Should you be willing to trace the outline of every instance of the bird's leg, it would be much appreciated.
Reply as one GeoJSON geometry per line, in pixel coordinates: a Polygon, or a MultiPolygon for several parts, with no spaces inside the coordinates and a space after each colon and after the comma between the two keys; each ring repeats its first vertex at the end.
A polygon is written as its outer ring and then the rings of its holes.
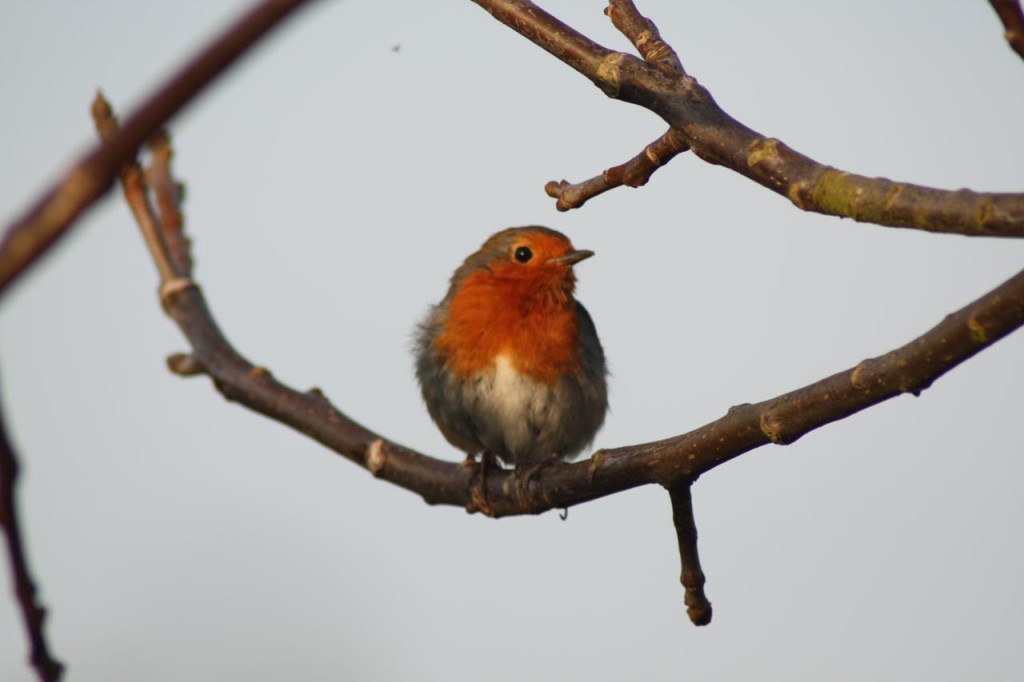
{"type": "Polygon", "coordinates": [[[488,516],[494,517],[494,512],[487,499],[486,482],[487,469],[497,465],[494,454],[484,450],[480,456],[479,465],[474,460],[473,455],[468,455],[461,465],[465,467],[477,466],[477,475],[474,479],[475,483],[471,482],[471,500],[467,508],[468,512],[479,511],[488,516]]]}

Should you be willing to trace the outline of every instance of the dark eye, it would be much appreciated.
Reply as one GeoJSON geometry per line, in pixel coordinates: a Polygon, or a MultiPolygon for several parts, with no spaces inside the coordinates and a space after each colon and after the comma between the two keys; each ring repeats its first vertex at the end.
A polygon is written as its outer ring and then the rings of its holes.
{"type": "Polygon", "coordinates": [[[521,263],[526,263],[532,259],[533,254],[530,248],[525,246],[521,246],[516,249],[514,256],[517,261],[521,263]]]}

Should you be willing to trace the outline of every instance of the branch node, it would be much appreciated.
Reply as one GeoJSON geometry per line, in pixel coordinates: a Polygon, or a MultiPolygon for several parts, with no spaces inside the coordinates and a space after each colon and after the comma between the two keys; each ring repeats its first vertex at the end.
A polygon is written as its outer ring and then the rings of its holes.
{"type": "Polygon", "coordinates": [[[776,138],[770,138],[762,137],[754,140],[748,147],[747,164],[752,170],[771,173],[771,168],[779,157],[779,148],[782,143],[776,138]]]}
{"type": "Polygon", "coordinates": [[[741,403],[732,406],[728,408],[727,412],[727,416],[732,415],[737,412],[741,410],[745,410],[751,407],[751,403],[741,403]]]}
{"type": "Polygon", "coordinates": [[[598,87],[610,98],[617,98],[620,92],[621,86],[621,64],[628,59],[628,55],[618,52],[611,52],[599,61],[596,71],[596,78],[598,87]]]}
{"type": "Polygon", "coordinates": [[[158,293],[162,305],[166,308],[170,299],[174,296],[181,292],[191,288],[198,288],[198,286],[191,278],[183,277],[175,277],[161,283],[158,293]]]}
{"type": "Polygon", "coordinates": [[[380,473],[387,463],[387,456],[384,451],[384,445],[385,443],[383,439],[378,438],[368,445],[365,455],[365,459],[367,468],[374,477],[378,477],[380,473]]]}
{"type": "Polygon", "coordinates": [[[785,433],[785,425],[773,414],[771,410],[766,410],[761,413],[759,420],[759,427],[762,432],[771,442],[777,445],[787,445],[796,440],[799,436],[793,436],[785,433]]]}
{"type": "Polygon", "coordinates": [[[606,461],[607,457],[603,450],[599,450],[592,454],[588,468],[588,481],[592,486],[596,474],[606,461]]]}
{"type": "Polygon", "coordinates": [[[908,393],[916,397],[920,397],[921,393],[930,386],[930,382],[921,382],[905,383],[901,382],[898,386],[900,393],[906,394],[908,393]]]}
{"type": "Polygon", "coordinates": [[[985,326],[978,320],[976,315],[971,315],[967,321],[967,326],[972,340],[979,344],[986,344],[989,340],[988,332],[985,326]]]}
{"type": "Polygon", "coordinates": [[[865,390],[869,388],[869,386],[867,382],[863,380],[862,375],[868,370],[867,361],[862,361],[850,372],[850,382],[853,387],[858,389],[865,390]]]}
{"type": "Polygon", "coordinates": [[[166,364],[169,370],[173,373],[185,377],[206,374],[206,369],[198,359],[193,354],[185,353],[176,353],[167,357],[166,364]]]}
{"type": "Polygon", "coordinates": [[[631,0],[611,0],[609,5],[604,11],[617,29],[630,40],[644,60],[656,68],[663,74],[669,77],[679,77],[686,74],[674,49],[663,40],[655,23],[641,14],[631,0]]]}
{"type": "Polygon", "coordinates": [[[798,180],[793,182],[788,191],[787,196],[792,203],[798,208],[805,211],[810,210],[813,206],[813,197],[812,192],[813,188],[813,184],[807,180],[798,180]]]}

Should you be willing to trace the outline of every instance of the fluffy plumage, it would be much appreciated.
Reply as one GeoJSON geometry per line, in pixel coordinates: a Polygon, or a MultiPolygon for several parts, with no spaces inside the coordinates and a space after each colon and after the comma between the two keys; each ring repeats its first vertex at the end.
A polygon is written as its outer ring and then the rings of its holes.
{"type": "Polygon", "coordinates": [[[606,364],[590,314],[573,297],[575,286],[573,264],[593,254],[576,250],[563,234],[547,228],[533,226],[503,230],[490,238],[454,272],[446,298],[430,309],[418,328],[416,343],[416,372],[429,413],[449,442],[470,455],[486,452],[514,465],[539,463],[555,457],[571,459],[592,441],[607,412],[606,364]]]}

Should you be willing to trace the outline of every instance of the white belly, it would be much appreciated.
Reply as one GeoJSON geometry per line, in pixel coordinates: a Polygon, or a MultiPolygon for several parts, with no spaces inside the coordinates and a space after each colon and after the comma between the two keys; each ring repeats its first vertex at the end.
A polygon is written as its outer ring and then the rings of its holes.
{"type": "Polygon", "coordinates": [[[557,419],[555,397],[552,389],[518,372],[506,357],[496,357],[494,371],[482,377],[477,385],[476,407],[479,415],[478,427],[483,427],[480,434],[489,450],[508,454],[513,461],[544,459],[556,453],[536,451],[550,437],[541,437],[552,428],[556,428],[557,419]]]}

